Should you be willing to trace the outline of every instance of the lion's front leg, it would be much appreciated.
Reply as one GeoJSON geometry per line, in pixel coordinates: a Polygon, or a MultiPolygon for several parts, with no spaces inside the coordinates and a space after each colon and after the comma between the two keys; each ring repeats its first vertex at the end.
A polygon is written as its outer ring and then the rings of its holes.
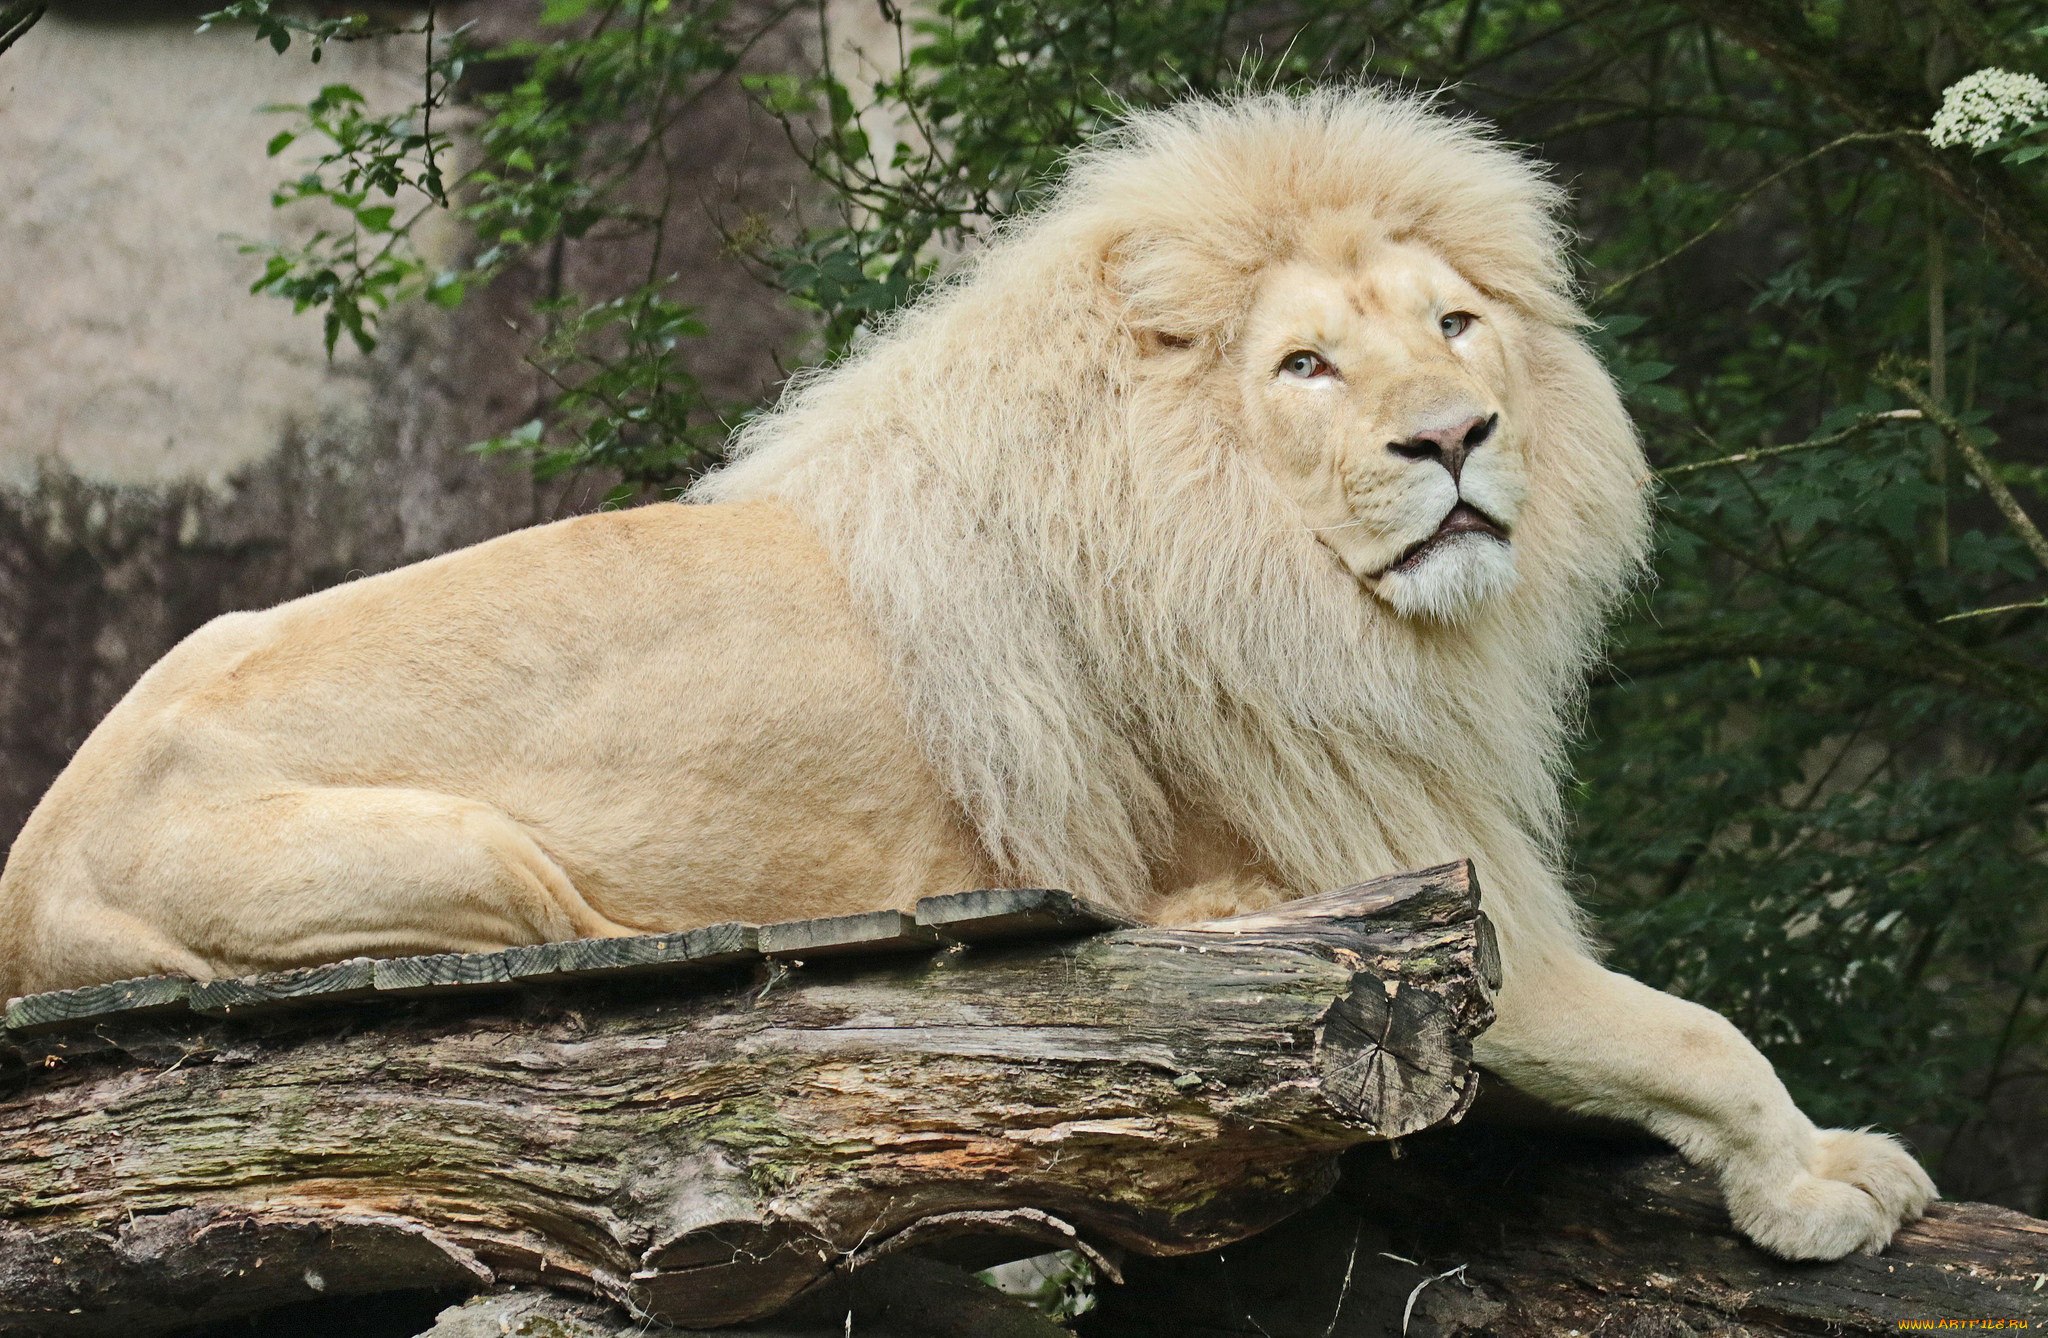
{"type": "Polygon", "coordinates": [[[1767,1060],[1726,1020],[1705,1008],[1677,999],[1575,955],[1546,962],[1511,963],[1498,1005],[1498,1019],[1475,1047],[1478,1061],[1523,1090],[1566,1109],[1626,1120],[1651,1130],[1717,1173],[1733,1220],[1743,1233],[1775,1254],[1792,1259],[1827,1259],[1882,1249],[1899,1225],[1917,1219],[1937,1192],[1929,1177],[1903,1147],[1888,1136],[1847,1130],[1818,1130],[1794,1104],[1767,1060]]]}

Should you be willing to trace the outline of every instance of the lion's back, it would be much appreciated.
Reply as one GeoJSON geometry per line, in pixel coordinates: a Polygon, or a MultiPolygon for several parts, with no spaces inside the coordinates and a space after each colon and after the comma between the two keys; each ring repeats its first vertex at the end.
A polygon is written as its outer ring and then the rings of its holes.
{"type": "Polygon", "coordinates": [[[873,897],[876,885],[917,880],[920,861],[962,878],[971,860],[950,807],[921,759],[881,658],[831,563],[792,512],[770,503],[653,506],[548,524],[260,611],[225,615],[193,633],[147,673],[90,736],[32,816],[10,855],[0,913],[22,927],[51,899],[131,903],[152,896],[146,869],[192,814],[297,791],[380,787],[425,791],[488,804],[519,821],[609,917],[655,927],[720,918],[781,918],[764,898],[794,898],[793,916],[843,908],[803,904],[804,897],[873,897]]]}

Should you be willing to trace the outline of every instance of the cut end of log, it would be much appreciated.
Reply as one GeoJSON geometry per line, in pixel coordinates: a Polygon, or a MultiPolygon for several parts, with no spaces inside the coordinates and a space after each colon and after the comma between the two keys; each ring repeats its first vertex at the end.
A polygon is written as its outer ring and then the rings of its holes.
{"type": "Polygon", "coordinates": [[[1327,1097],[1353,1118],[1368,1122],[1378,1138],[1395,1139],[1463,1116],[1477,1093],[1476,1073],[1468,1066],[1469,1044],[1461,1045],[1458,1020],[1435,993],[1361,974],[1348,994],[1332,1003],[1317,1034],[1317,1063],[1327,1097]]]}

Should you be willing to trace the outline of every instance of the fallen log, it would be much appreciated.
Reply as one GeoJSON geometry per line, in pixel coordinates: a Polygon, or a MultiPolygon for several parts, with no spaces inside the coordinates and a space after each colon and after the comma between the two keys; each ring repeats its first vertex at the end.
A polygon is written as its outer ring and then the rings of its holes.
{"type": "Polygon", "coordinates": [[[991,1236],[1083,1252],[1113,1275],[1112,1250],[1164,1255],[1211,1249],[1267,1228],[1330,1190],[1341,1150],[1458,1118],[1475,1094],[1469,1041],[1489,1021],[1498,968],[1467,864],[1390,878],[1231,921],[1039,941],[1101,923],[1061,894],[975,894],[881,923],[773,927],[325,968],[221,986],[145,982],[15,1001],[8,1014],[11,1084],[0,1109],[0,1333],[140,1337],[319,1297],[519,1287],[593,1296],[651,1320],[710,1327],[774,1313],[796,1295],[878,1258],[991,1236]]]}
{"type": "MultiPolygon", "coordinates": [[[[1123,1284],[1095,1283],[1097,1306],[1071,1329],[941,1263],[894,1254],[807,1296],[749,1335],[770,1338],[916,1338],[1265,1338],[1561,1338],[1788,1338],[1818,1334],[1863,1338],[1917,1331],[2012,1331],[2048,1315],[2048,1223],[1985,1204],[1939,1204],[1882,1253],[1823,1264],[1791,1264],[1768,1257],[1733,1233],[1708,1177],[1647,1140],[1551,1128],[1536,1132],[1498,1127],[1481,1096],[1475,1118],[1391,1144],[1371,1143],[1346,1154],[1343,1181],[1328,1198],[1259,1236],[1200,1256],[1126,1259],[1123,1284]]],[[[501,1291],[439,1312],[429,1303],[373,1332],[354,1315],[346,1329],[275,1328],[302,1338],[508,1338],[649,1338],[644,1326],[603,1303],[534,1291],[501,1291]]]]}
{"type": "Polygon", "coordinates": [[[2015,1330],[2048,1322],[2048,1222],[1990,1205],[1936,1203],[1925,1219],[1903,1229],[1884,1253],[1821,1264],[1777,1261],[1736,1234],[1709,1176],[1647,1139],[1568,1129],[1560,1116],[1543,1129],[1503,1128],[1486,1118],[1484,1099],[1479,1119],[1390,1145],[1362,1147],[1347,1154],[1340,1188],[1303,1214],[1255,1239],[1198,1257],[1129,1260],[1125,1285],[1101,1289],[1099,1307],[1078,1326],[1082,1338],[1547,1338],[1575,1333],[1613,1338],[1784,1338],[1817,1334],[1865,1338],[1915,1331],[2015,1330]]]}

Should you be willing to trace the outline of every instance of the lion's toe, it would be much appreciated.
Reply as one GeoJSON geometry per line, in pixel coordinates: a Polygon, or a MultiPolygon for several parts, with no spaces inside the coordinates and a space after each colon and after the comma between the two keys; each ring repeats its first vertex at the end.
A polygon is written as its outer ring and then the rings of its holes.
{"type": "Polygon", "coordinates": [[[1812,1170],[1817,1176],[1850,1184],[1872,1197],[1895,1226],[1921,1218],[1928,1204],[1938,1197],[1938,1190],[1926,1172],[1898,1140],[1887,1135],[1857,1130],[1825,1130],[1820,1133],[1812,1170]]]}
{"type": "Polygon", "coordinates": [[[1877,1253],[1884,1249],[1900,1225],[1918,1219],[1938,1193],[1932,1181],[1907,1150],[1890,1136],[1856,1130],[1830,1130],[1819,1133],[1805,1169],[1773,1193],[1751,1194],[1730,1201],[1737,1226],[1763,1249],[1792,1260],[1832,1260],[1854,1253],[1877,1253]]]}

